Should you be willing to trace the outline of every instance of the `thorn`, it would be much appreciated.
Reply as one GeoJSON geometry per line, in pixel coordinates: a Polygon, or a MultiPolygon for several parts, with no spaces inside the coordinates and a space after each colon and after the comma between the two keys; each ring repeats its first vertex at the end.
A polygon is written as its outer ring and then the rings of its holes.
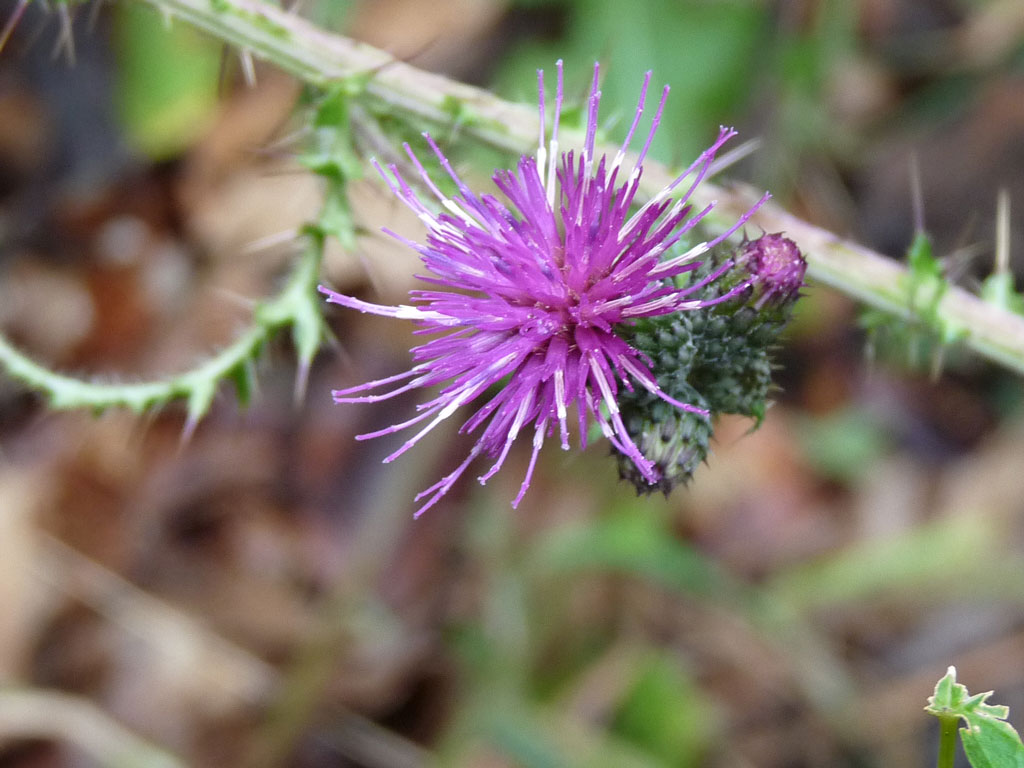
{"type": "Polygon", "coordinates": [[[245,295],[229,289],[220,287],[215,287],[210,290],[215,294],[236,305],[249,311],[253,311],[261,303],[245,295]]]}
{"type": "Polygon", "coordinates": [[[864,353],[868,379],[870,381],[874,376],[876,369],[877,356],[876,339],[877,331],[871,329],[867,334],[864,349],[864,353]]]}
{"type": "Polygon", "coordinates": [[[932,357],[932,363],[930,373],[931,382],[934,383],[938,381],[941,375],[944,363],[946,346],[940,342],[936,345],[936,349],[932,357]]]}
{"type": "Polygon", "coordinates": [[[1010,199],[1008,189],[1004,187],[999,190],[997,201],[995,254],[995,274],[1005,274],[1009,272],[1010,247],[1010,199]]]}
{"type": "Polygon", "coordinates": [[[178,450],[180,451],[187,447],[195,433],[197,426],[202,417],[193,413],[189,413],[184,424],[179,440],[178,450]]]}
{"type": "Polygon", "coordinates": [[[297,410],[304,401],[308,388],[309,377],[311,365],[309,360],[300,360],[296,372],[296,376],[294,390],[294,404],[297,410]]]}
{"type": "Polygon", "coordinates": [[[292,243],[300,237],[300,232],[295,228],[285,230],[262,237],[250,242],[241,249],[242,254],[251,255],[262,251],[275,249],[280,246],[292,243]]]}
{"type": "Polygon", "coordinates": [[[924,223],[924,209],[921,174],[918,156],[916,152],[911,154],[910,161],[910,173],[911,193],[914,222],[914,228],[915,234],[921,234],[925,232],[924,223]]]}
{"type": "Polygon", "coordinates": [[[19,0],[18,3],[10,17],[0,33],[0,52],[2,52],[14,29],[22,17],[28,5],[30,0],[19,0]]]}
{"type": "Polygon", "coordinates": [[[87,19],[86,26],[87,31],[91,36],[95,31],[101,9],[105,3],[105,0],[95,0],[91,5],[87,19]]]}
{"type": "Polygon", "coordinates": [[[942,258],[942,273],[950,283],[957,283],[967,270],[974,258],[983,251],[983,246],[980,242],[959,248],[948,255],[942,258]]]}
{"type": "Polygon", "coordinates": [[[760,137],[754,137],[716,158],[709,166],[706,178],[711,178],[749,156],[761,148],[763,142],[760,137]]]}
{"type": "Polygon", "coordinates": [[[305,125],[280,137],[269,141],[255,151],[259,155],[273,156],[281,151],[294,149],[299,146],[301,141],[307,138],[312,132],[311,126],[305,125]]]}
{"type": "Polygon", "coordinates": [[[226,43],[220,47],[220,54],[218,74],[218,88],[217,86],[218,97],[224,97],[228,89],[228,81],[230,61],[230,48],[226,43]]]}
{"type": "MultiPolygon", "coordinates": [[[[47,28],[51,11],[50,5],[44,0],[38,0],[38,5],[43,13],[36,26],[25,34],[23,43],[21,47],[26,51],[30,50],[42,37],[47,28]]],[[[32,5],[32,0],[28,0],[28,5],[32,5]]]]}
{"type": "Polygon", "coordinates": [[[147,406],[138,414],[138,418],[134,420],[127,437],[130,446],[133,450],[141,452],[147,435],[152,431],[154,425],[160,416],[161,408],[161,404],[157,402],[147,406]]]}
{"type": "Polygon", "coordinates": [[[255,67],[251,51],[247,49],[242,49],[239,53],[239,58],[244,80],[249,88],[256,88],[256,78],[255,67]]]}
{"type": "Polygon", "coordinates": [[[261,394],[261,386],[257,367],[260,362],[260,357],[253,358],[249,357],[244,364],[245,370],[245,374],[249,380],[249,394],[246,403],[246,407],[251,403],[260,398],[261,394]]]}
{"type": "Polygon", "coordinates": [[[913,370],[918,369],[920,364],[919,355],[919,348],[920,342],[917,338],[912,336],[907,339],[907,358],[909,367],[913,370]]]}
{"type": "Polygon", "coordinates": [[[328,329],[324,330],[323,342],[340,361],[343,365],[349,367],[353,365],[353,361],[351,356],[337,336],[328,329]]]}
{"type": "Polygon", "coordinates": [[[60,31],[52,55],[54,59],[58,56],[62,49],[65,51],[69,66],[74,66],[76,59],[73,34],[73,30],[71,13],[67,5],[62,4],[56,8],[60,26],[60,31]]]}

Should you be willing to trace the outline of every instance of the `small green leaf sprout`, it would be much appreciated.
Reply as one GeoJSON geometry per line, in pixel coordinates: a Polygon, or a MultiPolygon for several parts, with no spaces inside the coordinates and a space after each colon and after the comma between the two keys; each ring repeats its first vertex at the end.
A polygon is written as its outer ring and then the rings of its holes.
{"type": "Polygon", "coordinates": [[[1009,711],[1007,706],[987,704],[987,699],[993,695],[993,690],[971,696],[966,687],[956,682],[956,668],[950,665],[945,676],[939,680],[924,710],[940,719],[940,743],[937,768],[951,768],[954,764],[957,729],[962,719],[964,726],[958,729],[965,753],[973,768],[1024,768],[1024,747],[1016,730],[1006,721],[1009,711]]]}

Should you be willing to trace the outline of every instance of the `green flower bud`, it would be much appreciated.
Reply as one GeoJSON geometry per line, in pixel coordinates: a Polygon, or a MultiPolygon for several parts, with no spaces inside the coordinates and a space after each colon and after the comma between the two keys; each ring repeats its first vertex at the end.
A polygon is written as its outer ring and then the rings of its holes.
{"type": "Polygon", "coordinates": [[[634,483],[639,493],[660,490],[666,494],[678,484],[687,482],[708,453],[714,418],[722,412],[752,417],[758,426],[765,415],[772,386],[770,354],[789,318],[803,282],[807,264],[796,245],[780,234],[772,234],[741,243],[731,254],[712,256],[692,274],[695,282],[731,260],[731,268],[694,297],[704,302],[732,293],[731,298],[695,310],[646,319],[624,332],[630,343],[650,357],[658,384],[669,397],[708,410],[710,418],[682,410],[645,391],[620,394],[619,403],[626,428],[644,455],[656,465],[662,477],[654,486],[641,477],[627,457],[618,456],[620,476],[634,483]]]}

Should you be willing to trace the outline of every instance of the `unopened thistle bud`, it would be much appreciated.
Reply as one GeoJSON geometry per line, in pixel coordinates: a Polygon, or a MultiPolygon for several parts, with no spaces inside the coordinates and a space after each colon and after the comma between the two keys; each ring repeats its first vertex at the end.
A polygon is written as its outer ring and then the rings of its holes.
{"type": "Polygon", "coordinates": [[[637,474],[623,456],[618,457],[620,476],[634,483],[640,493],[660,490],[667,494],[676,485],[687,482],[708,453],[714,416],[723,412],[753,417],[758,426],[763,419],[772,385],[770,355],[788,319],[803,282],[807,264],[795,243],[780,234],[772,234],[741,243],[732,254],[709,258],[693,278],[699,280],[702,272],[716,270],[729,261],[732,265],[726,274],[706,285],[696,297],[707,303],[698,310],[645,319],[632,329],[629,342],[653,361],[652,371],[665,394],[705,408],[711,416],[669,409],[645,392],[622,393],[619,400],[624,421],[638,447],[655,465],[661,476],[655,484],[637,474]]]}
{"type": "Polygon", "coordinates": [[[786,316],[798,296],[804,280],[807,264],[796,244],[779,233],[766,235],[743,244],[737,257],[737,262],[751,278],[754,295],[753,305],[758,309],[777,306],[786,316]]]}

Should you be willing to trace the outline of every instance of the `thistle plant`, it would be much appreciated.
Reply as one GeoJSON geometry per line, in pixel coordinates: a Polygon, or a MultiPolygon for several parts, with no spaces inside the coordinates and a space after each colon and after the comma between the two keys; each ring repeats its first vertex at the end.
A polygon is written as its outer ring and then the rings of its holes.
{"type": "MultiPolygon", "coordinates": [[[[997,270],[976,295],[954,284],[921,230],[903,265],[802,221],[768,200],[762,192],[714,181],[733,130],[722,128],[706,150],[685,168],[667,168],[650,157],[669,91],[649,100],[650,73],[643,79],[623,142],[608,146],[602,138],[600,72],[595,66],[580,128],[574,124],[559,61],[553,93],[539,74],[539,105],[527,107],[413,68],[384,52],[320,30],[291,11],[261,0],[146,0],[169,21],[193,24],[236,50],[247,74],[257,56],[303,80],[309,96],[307,144],[297,151],[299,163],[322,180],[324,205],[295,236],[294,260],[277,293],[255,302],[250,327],[196,368],[149,382],[110,383],[69,376],[45,367],[0,335],[0,368],[55,409],[127,408],[143,413],[180,401],[186,438],[207,413],[220,389],[233,385],[243,406],[251,394],[259,354],[276,335],[290,334],[297,360],[296,393],[301,398],[310,368],[327,335],[326,303],[344,308],[331,318],[346,323],[355,311],[413,322],[425,339],[411,350],[411,367],[391,376],[334,390],[339,405],[369,405],[416,393],[422,402],[391,426],[359,437],[401,440],[386,463],[414,449],[446,420],[458,419],[470,445],[466,454],[448,457],[447,474],[416,496],[418,517],[474,474],[484,484],[505,467],[519,442],[526,468],[511,506],[519,505],[529,490],[546,443],[556,442],[564,451],[603,438],[613,457],[607,462],[640,493],[665,492],[689,482],[710,451],[717,416],[737,413],[759,426],[775,393],[773,356],[806,281],[835,288],[869,307],[868,328],[891,333],[898,326],[940,348],[960,344],[1015,372],[1024,373],[1024,301],[1009,270],[1008,198],[1003,198],[997,270]],[[390,307],[322,286],[321,263],[329,239],[351,252],[359,248],[348,198],[349,182],[370,169],[422,221],[423,237],[396,240],[422,257],[424,286],[411,292],[408,303],[390,307]],[[493,188],[472,190],[453,165],[460,144],[496,147],[510,158],[491,178],[493,188]],[[371,160],[396,155],[401,144],[410,163],[371,160]]],[[[688,599],[719,579],[719,567],[666,532],[653,516],[629,510],[568,541],[575,552],[595,556],[603,571],[619,568],[626,552],[632,574],[685,591],[688,599]]],[[[1024,765],[1024,747],[1006,719],[1008,712],[958,684],[951,667],[926,708],[941,721],[939,768],[951,768],[958,734],[974,767],[1024,765]]],[[[811,622],[783,599],[764,607],[757,591],[728,576],[713,591],[715,609],[730,598],[752,616],[751,626],[797,657],[810,647],[804,685],[809,690],[829,676],[828,655],[813,653],[816,640],[797,642],[811,622]]],[[[50,0],[62,26],[57,47],[73,60],[72,14],[81,0],[50,0]]],[[[284,695],[284,732],[301,727],[317,696],[309,694],[306,710],[284,695]]],[[[12,0],[13,12],[0,30],[2,50],[32,0],[12,0]]],[[[295,681],[330,683],[330,663],[306,665],[295,681]]],[[[329,663],[350,638],[315,638],[329,663]]],[[[534,585],[509,579],[507,594],[526,594],[534,585]]],[[[785,593],[785,574],[768,588],[785,593]]],[[[636,719],[647,723],[649,710],[638,705],[636,719]]],[[[504,729],[522,727],[498,713],[504,729]]],[[[525,728],[520,740],[534,746],[525,728]]]]}
{"type": "MultiPolygon", "coordinates": [[[[324,238],[337,237],[350,248],[354,235],[346,197],[346,182],[361,172],[361,160],[352,152],[353,116],[372,134],[386,124],[418,129],[458,127],[463,140],[481,142],[515,154],[536,150],[534,171],[521,166],[502,183],[527,195],[524,174],[535,173],[546,196],[555,188],[590,205],[601,196],[560,185],[555,148],[530,148],[537,142],[536,112],[481,91],[418,70],[372,47],[326,33],[297,15],[260,0],[146,0],[170,22],[180,18],[234,47],[249,72],[252,57],[268,60],[320,91],[331,108],[315,111],[317,146],[308,158],[309,168],[326,178],[328,194],[322,214],[305,230],[294,269],[280,294],[259,304],[251,325],[235,342],[196,369],[152,382],[109,384],[66,376],[35,362],[0,336],[0,363],[9,375],[48,397],[51,407],[101,410],[112,406],[147,410],[181,398],[188,403],[188,427],[194,426],[208,410],[222,381],[233,381],[243,401],[249,395],[255,360],[275,332],[290,328],[300,356],[299,391],[312,358],[323,339],[323,320],[314,295],[324,238]]],[[[1024,316],[1018,311],[1023,302],[1002,270],[996,291],[986,289],[979,297],[952,284],[946,274],[929,272],[927,296],[922,293],[920,268],[906,267],[798,219],[740,185],[722,187],[710,181],[704,164],[720,146],[723,136],[694,168],[704,168],[702,182],[693,186],[648,157],[615,159],[626,147],[605,147],[598,139],[598,128],[589,121],[583,136],[565,126],[560,142],[584,147],[592,166],[566,169],[581,179],[603,177],[607,184],[621,164],[645,171],[627,187],[629,202],[648,212],[661,209],[662,221],[646,221],[664,239],[670,234],[659,230],[675,214],[664,208],[666,189],[692,208],[687,216],[700,219],[710,233],[729,233],[743,220],[767,232],[783,232],[807,258],[807,279],[834,287],[887,316],[935,329],[941,345],[961,344],[1014,371],[1024,373],[1024,316]]],[[[585,419],[597,423],[647,486],[665,487],[686,477],[665,481],[664,470],[672,460],[652,458],[644,454],[642,421],[629,425],[620,410],[636,394],[655,398],[666,417],[683,418],[699,433],[710,423],[693,420],[704,412],[742,412],[759,419],[763,412],[750,404],[700,404],[710,387],[691,393],[678,373],[658,372],[656,358],[665,350],[644,350],[643,324],[652,317],[671,316],[676,321],[725,316],[695,306],[709,299],[695,286],[700,254],[696,252],[670,266],[646,266],[650,280],[690,275],[691,282],[675,286],[676,305],[665,304],[611,318],[598,375],[580,350],[578,363],[587,369],[564,401],[554,396],[555,411],[540,434],[555,423],[562,432],[558,403],[581,405],[585,419]],[[675,395],[664,382],[671,380],[680,388],[675,395]]],[[[544,420],[541,385],[518,423],[515,417],[526,393],[505,395],[483,420],[535,429],[544,420]],[[498,406],[507,400],[514,410],[507,412],[498,406]]],[[[494,454],[499,467],[506,442],[481,424],[483,433],[472,454],[494,454]]],[[[69,0],[55,4],[61,23],[61,46],[70,52],[71,13],[80,3],[69,0]]],[[[18,0],[0,35],[0,43],[10,37],[29,0],[18,0]]],[[[439,407],[436,417],[457,397],[460,403],[484,396],[475,384],[439,407]]],[[[534,219],[539,206],[532,199],[518,210],[525,221],[534,219]]],[[[427,219],[447,228],[444,219],[422,202],[427,219]]],[[[415,194],[396,181],[402,199],[416,207],[415,194]]],[[[700,460],[700,451],[681,461],[687,467],[700,460]]],[[[435,378],[421,380],[410,388],[442,383],[435,378]]],[[[709,245],[708,259],[718,259],[717,249],[709,245]]],[[[714,286],[732,267],[707,283],[714,286]]],[[[411,179],[429,187],[429,178],[411,179]]],[[[470,207],[462,213],[485,216],[470,207]]],[[[686,227],[680,218],[671,227],[686,227]]],[[[451,487],[443,481],[436,491],[451,487]]]]}
{"type": "Polygon", "coordinates": [[[552,129],[547,139],[543,72],[539,72],[539,136],[535,155],[521,158],[515,171],[498,171],[492,180],[508,202],[470,191],[431,136],[425,137],[459,193],[449,198],[437,187],[407,143],[405,150],[442,212],[434,213],[410,187],[394,164],[389,167],[393,180],[375,163],[391,189],[428,227],[425,244],[402,240],[420,254],[429,274],[422,279],[440,289],[412,291],[413,306],[385,307],[323,289],[328,301],[364,312],[417,321],[421,332],[444,334],[412,350],[416,364],[405,373],[334,392],[337,403],[378,402],[417,388],[441,385],[440,394],[417,407],[420,413],[405,422],[360,437],[377,437],[427,423],[384,461],[397,458],[462,406],[485,400],[463,425],[461,432],[482,432],[460,466],[416,498],[427,499],[416,515],[437,503],[481,453],[495,462],[478,480],[485,482],[500,469],[520,432],[532,425],[532,453],[526,475],[512,504],[516,506],[526,491],[544,440],[557,430],[563,450],[570,449],[570,411],[575,411],[578,441],[584,448],[591,421],[647,484],[664,482],[664,472],[638,447],[620,412],[619,395],[641,389],[667,406],[706,420],[708,409],[670,395],[650,367],[651,358],[622,337],[629,325],[645,318],[673,317],[726,301],[751,287],[744,281],[721,293],[704,291],[732,266],[728,262],[692,281],[675,282],[701,267],[698,257],[728,238],[753,214],[760,202],[722,233],[670,257],[668,252],[701,222],[712,206],[695,212],[689,198],[707,174],[717,151],[735,132],[723,128],[710,148],[650,200],[633,210],[646,155],[657,130],[669,89],[665,86],[639,156],[625,167],[627,150],[643,116],[651,74],[644,79],[634,117],[621,148],[611,157],[597,155],[599,68],[596,64],[587,105],[586,134],[582,149],[560,152],[559,127],[563,103],[563,69],[559,60],[552,129]],[[399,381],[404,383],[383,394],[361,394],[399,381]]]}

